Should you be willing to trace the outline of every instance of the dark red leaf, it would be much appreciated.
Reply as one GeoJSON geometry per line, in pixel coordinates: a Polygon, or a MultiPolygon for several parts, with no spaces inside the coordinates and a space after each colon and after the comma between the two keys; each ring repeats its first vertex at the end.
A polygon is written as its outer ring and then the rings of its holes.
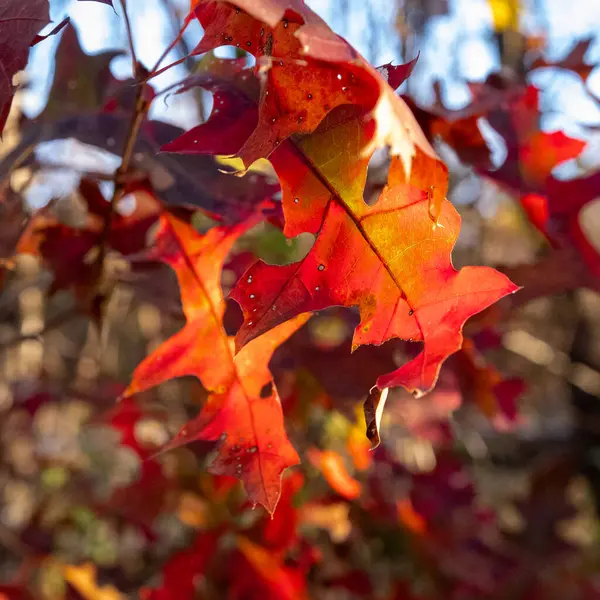
{"type": "Polygon", "coordinates": [[[2,73],[0,77],[0,135],[3,130],[9,113],[15,91],[13,80],[15,74],[25,68],[28,57],[30,45],[35,42],[37,33],[49,22],[49,9],[48,0],[30,0],[26,2],[19,0],[5,0],[0,6],[0,37],[2,44],[0,51],[0,64],[2,73]]]}

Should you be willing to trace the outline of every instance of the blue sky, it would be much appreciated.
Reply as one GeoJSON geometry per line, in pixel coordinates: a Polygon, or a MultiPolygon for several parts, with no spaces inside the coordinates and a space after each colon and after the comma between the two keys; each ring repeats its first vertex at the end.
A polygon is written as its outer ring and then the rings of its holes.
{"type": "MultiPolygon", "coordinates": [[[[499,65],[499,57],[490,39],[492,20],[488,0],[449,0],[449,14],[435,17],[428,22],[424,35],[416,49],[422,53],[410,87],[420,102],[427,103],[433,99],[432,84],[436,78],[442,81],[445,101],[449,107],[458,108],[468,103],[469,95],[463,79],[482,80],[499,65]]],[[[348,39],[363,55],[376,64],[401,60],[398,35],[394,27],[396,3],[390,0],[307,0],[309,4],[339,33],[348,39]],[[376,36],[373,28],[366,25],[375,22],[376,36]]],[[[580,39],[591,35],[596,37],[587,57],[590,62],[600,62],[600,0],[523,0],[522,26],[530,33],[546,35],[550,58],[560,58],[580,39]]],[[[581,80],[573,74],[546,69],[535,74],[532,79],[542,90],[542,106],[549,111],[542,122],[547,130],[563,129],[575,136],[588,135],[581,126],[600,124],[600,105],[589,97],[581,80]]],[[[53,20],[59,21],[66,14],[70,15],[86,52],[95,53],[124,46],[125,34],[122,18],[107,6],[100,3],[71,0],[51,0],[53,20]]],[[[137,53],[147,65],[151,65],[174,35],[161,0],[128,0],[137,53]]],[[[23,107],[28,116],[35,116],[43,107],[52,69],[52,54],[59,40],[51,39],[33,49],[33,67],[29,71],[32,89],[24,94],[23,107]]],[[[153,107],[153,115],[189,128],[196,123],[186,97],[170,97],[168,108],[160,101],[153,107]]],[[[158,90],[178,80],[186,73],[183,69],[174,69],[154,80],[158,90]]],[[[115,59],[112,66],[118,77],[130,75],[130,60],[125,57],[115,59]]],[[[596,68],[588,82],[589,88],[600,94],[600,68],[596,68]]],[[[201,37],[201,28],[195,23],[187,33],[191,45],[201,37]]],[[[595,165],[598,144],[594,140],[588,153],[595,165]]],[[[175,0],[184,15],[190,0],[175,0]]]]}

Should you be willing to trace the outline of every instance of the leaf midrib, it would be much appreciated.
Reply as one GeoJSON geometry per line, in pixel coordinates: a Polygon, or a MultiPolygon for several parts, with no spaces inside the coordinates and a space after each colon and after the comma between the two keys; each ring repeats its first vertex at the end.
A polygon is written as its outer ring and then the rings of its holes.
{"type": "MultiPolygon", "coordinates": [[[[211,298],[189,255],[185,250],[185,246],[175,229],[169,221],[169,227],[175,240],[181,251],[186,265],[191,271],[196,282],[202,293],[206,298],[208,302],[210,314],[218,329],[221,340],[225,347],[233,369],[234,377],[243,391],[255,440],[255,444],[258,449],[257,455],[261,482],[269,505],[270,501],[267,494],[262,456],[262,451],[259,445],[259,438],[251,405],[252,400],[249,396],[243,382],[243,379],[238,372],[234,354],[229,343],[229,337],[224,330],[221,317],[218,315],[216,307],[212,303],[211,298]]],[[[221,243],[228,238],[224,238],[217,243],[217,246],[221,243]]],[[[222,297],[224,302],[224,297],[221,290],[222,297]]],[[[211,393],[216,393],[211,389],[211,393]]]]}

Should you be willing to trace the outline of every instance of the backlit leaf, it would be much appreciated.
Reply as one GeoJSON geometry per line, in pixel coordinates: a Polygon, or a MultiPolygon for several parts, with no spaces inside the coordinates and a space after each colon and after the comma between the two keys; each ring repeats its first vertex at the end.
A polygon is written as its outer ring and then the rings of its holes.
{"type": "Polygon", "coordinates": [[[222,321],[225,310],[225,302],[220,285],[221,270],[227,254],[238,237],[262,218],[258,212],[237,226],[212,228],[202,237],[187,223],[169,214],[162,215],[157,239],[158,257],[173,268],[177,275],[187,322],[184,328],[164,343],[137,368],[126,395],[137,393],[174,377],[193,375],[200,379],[210,395],[201,414],[185,426],[165,448],[172,448],[197,440],[220,441],[218,453],[209,470],[214,473],[234,476],[243,481],[251,501],[262,504],[269,512],[273,512],[279,497],[282,471],[299,462],[297,454],[286,437],[280,401],[267,365],[274,349],[307,320],[306,315],[295,319],[256,340],[234,357],[233,340],[225,332],[222,321]]]}

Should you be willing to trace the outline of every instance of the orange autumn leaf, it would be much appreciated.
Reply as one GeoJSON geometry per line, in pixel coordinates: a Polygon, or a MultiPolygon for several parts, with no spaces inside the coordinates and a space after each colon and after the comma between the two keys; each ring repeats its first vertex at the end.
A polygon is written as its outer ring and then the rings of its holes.
{"type": "Polygon", "coordinates": [[[257,339],[234,357],[233,340],[225,332],[222,320],[225,312],[225,301],[220,284],[221,271],[227,254],[240,235],[260,220],[259,212],[234,227],[215,227],[202,236],[188,223],[168,214],[162,215],[156,243],[157,257],[172,267],[177,276],[186,320],[185,327],[165,342],[138,366],[124,395],[131,395],[157,385],[169,379],[189,375],[196,376],[210,393],[201,414],[187,425],[166,445],[165,450],[186,444],[196,440],[219,441],[218,453],[208,470],[213,473],[233,476],[243,481],[250,500],[263,505],[270,512],[274,512],[280,493],[281,475],[285,469],[298,463],[299,457],[286,436],[280,400],[267,365],[274,350],[308,319],[304,316],[293,320],[257,339]]]}
{"type": "Polygon", "coordinates": [[[350,475],[341,456],[337,452],[329,450],[321,451],[315,448],[311,448],[308,452],[308,457],[312,464],[321,471],[324,477],[333,490],[345,498],[351,500],[360,496],[361,492],[361,486],[359,482],[350,475]]]}
{"type": "Polygon", "coordinates": [[[346,441],[346,449],[353,462],[355,468],[359,471],[365,471],[370,467],[373,461],[373,454],[371,450],[371,444],[368,438],[365,434],[365,420],[364,407],[358,406],[355,409],[356,420],[351,424],[346,441]]]}
{"type": "Polygon", "coordinates": [[[399,521],[414,534],[422,535],[427,531],[427,524],[424,518],[420,514],[416,512],[409,498],[397,501],[397,510],[399,521]]]}
{"type": "Polygon", "coordinates": [[[522,163],[522,172],[525,179],[532,186],[541,187],[550,175],[555,166],[579,155],[587,144],[583,141],[571,138],[560,131],[549,133],[538,131],[533,133],[524,141],[520,154],[520,159],[522,163]]]}
{"type": "Polygon", "coordinates": [[[66,565],[63,569],[65,579],[77,592],[85,600],[124,600],[124,596],[118,592],[118,590],[112,586],[99,586],[97,582],[97,571],[95,566],[89,562],[80,566],[66,565]]]}
{"type": "Polygon", "coordinates": [[[364,428],[358,428],[357,426],[353,426],[348,436],[346,444],[347,450],[353,461],[355,468],[360,471],[368,470],[372,462],[372,458],[371,445],[369,441],[365,436],[364,432],[364,428]]]}
{"type": "Polygon", "coordinates": [[[298,571],[285,566],[284,558],[280,553],[271,551],[259,545],[252,542],[246,537],[238,536],[238,547],[246,562],[236,572],[238,576],[236,583],[242,593],[237,598],[269,598],[273,600],[307,600],[306,577],[298,571]],[[264,593],[256,593],[256,586],[264,593]],[[254,589],[255,595],[250,591],[254,589]],[[255,583],[251,580],[255,578],[255,583]]]}

